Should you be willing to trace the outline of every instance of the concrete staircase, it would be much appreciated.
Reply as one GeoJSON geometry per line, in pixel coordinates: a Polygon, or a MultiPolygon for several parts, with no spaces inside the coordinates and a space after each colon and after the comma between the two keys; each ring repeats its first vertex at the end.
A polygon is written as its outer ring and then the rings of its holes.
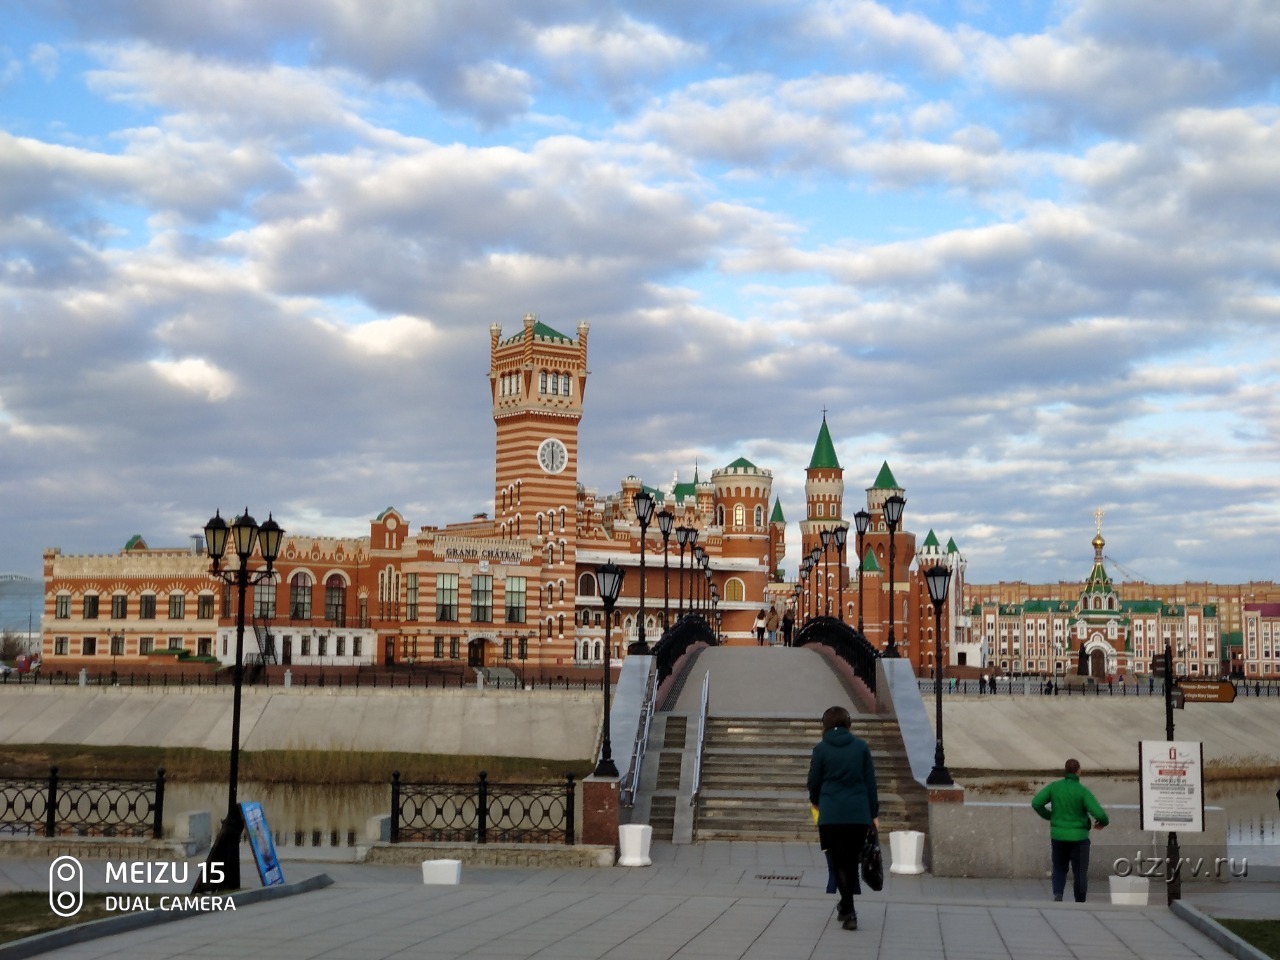
{"type": "MultiPolygon", "coordinates": [[[[694,831],[696,840],[738,840],[815,841],[817,836],[807,797],[806,780],[812,748],[821,736],[821,724],[813,719],[709,717],[703,754],[702,784],[696,807],[694,831]]],[[[855,716],[851,731],[869,743],[876,768],[882,837],[894,830],[927,830],[928,817],[927,791],[913,779],[898,727],[892,718],[855,716]]]]}

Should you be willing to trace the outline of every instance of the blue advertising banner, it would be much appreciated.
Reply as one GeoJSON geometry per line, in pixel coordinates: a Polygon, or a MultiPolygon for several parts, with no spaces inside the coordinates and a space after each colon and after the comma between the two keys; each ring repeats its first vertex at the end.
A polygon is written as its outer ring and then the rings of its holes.
{"type": "Polygon", "coordinates": [[[259,802],[244,802],[240,804],[258,871],[263,886],[281,885],[285,883],[283,872],[275,851],[272,837],[267,825],[265,814],[259,802]]]}

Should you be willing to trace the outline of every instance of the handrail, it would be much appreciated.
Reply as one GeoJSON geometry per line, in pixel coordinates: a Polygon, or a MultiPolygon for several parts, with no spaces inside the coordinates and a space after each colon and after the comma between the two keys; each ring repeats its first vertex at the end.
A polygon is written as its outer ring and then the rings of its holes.
{"type": "Polygon", "coordinates": [[[701,694],[700,711],[690,804],[696,803],[700,789],[701,772],[709,698],[709,688],[710,670],[704,676],[701,694]]]}
{"type": "Polygon", "coordinates": [[[622,805],[629,807],[633,806],[638,788],[641,766],[646,753],[653,715],[655,710],[657,689],[658,688],[656,665],[651,659],[649,670],[647,689],[627,777],[627,783],[622,792],[621,799],[622,805]]]}

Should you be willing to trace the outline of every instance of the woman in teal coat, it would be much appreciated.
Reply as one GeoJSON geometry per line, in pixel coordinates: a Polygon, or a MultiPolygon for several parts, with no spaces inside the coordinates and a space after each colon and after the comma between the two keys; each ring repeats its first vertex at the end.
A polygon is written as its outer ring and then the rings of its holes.
{"type": "Polygon", "coordinates": [[[861,852],[869,828],[877,823],[879,805],[873,762],[868,744],[850,733],[851,717],[844,707],[832,706],[823,713],[823,738],[813,749],[807,783],[810,802],[818,810],[818,827],[822,849],[827,852],[835,876],[840,899],[837,908],[837,919],[841,920],[845,929],[857,930],[857,920],[853,902],[861,852]]]}

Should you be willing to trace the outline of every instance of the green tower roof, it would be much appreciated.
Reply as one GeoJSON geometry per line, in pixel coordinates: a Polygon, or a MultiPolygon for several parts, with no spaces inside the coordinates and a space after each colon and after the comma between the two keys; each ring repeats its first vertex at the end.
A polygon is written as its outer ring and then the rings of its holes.
{"type": "Polygon", "coordinates": [[[775,499],[775,503],[770,520],[771,523],[785,523],[785,520],[781,506],[780,497],[775,499]]]}
{"type": "Polygon", "coordinates": [[[933,530],[930,529],[922,545],[924,547],[940,547],[940,543],[933,530]]]}
{"type": "Polygon", "coordinates": [[[890,489],[894,490],[901,489],[898,484],[891,471],[886,460],[882,465],[873,485],[873,489],[890,489]]]}
{"type": "Polygon", "coordinates": [[[572,338],[568,337],[545,324],[539,321],[534,324],[534,336],[549,339],[557,339],[566,342],[572,342],[572,338]]]}
{"type": "Polygon", "coordinates": [[[754,470],[760,469],[753,463],[744,457],[741,457],[727,465],[726,469],[731,468],[748,468],[754,470]]]}
{"type": "Polygon", "coordinates": [[[881,569],[872,551],[869,547],[863,560],[862,569],[864,573],[879,573],[881,569]]]}
{"type": "Polygon", "coordinates": [[[826,418],[824,414],[820,430],[808,469],[841,469],[829,431],[826,418]]]}
{"type": "Polygon", "coordinates": [[[954,538],[949,538],[947,546],[947,553],[949,554],[958,553],[958,547],[955,542],[954,538]]]}

